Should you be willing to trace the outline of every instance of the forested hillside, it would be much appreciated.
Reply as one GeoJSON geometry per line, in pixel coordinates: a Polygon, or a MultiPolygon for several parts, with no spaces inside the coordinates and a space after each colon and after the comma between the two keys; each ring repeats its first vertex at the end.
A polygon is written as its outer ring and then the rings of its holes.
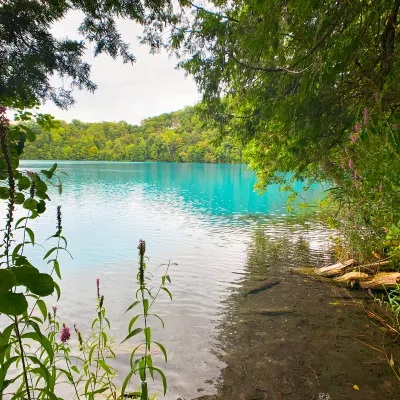
{"type": "Polygon", "coordinates": [[[27,143],[24,152],[24,159],[88,160],[138,161],[195,162],[218,163],[236,163],[245,162],[241,146],[230,136],[225,137],[221,143],[217,144],[212,143],[216,136],[216,130],[204,126],[193,107],[188,107],[183,110],[143,120],[140,126],[132,125],[125,122],[110,122],[86,123],[76,120],[69,123],[61,121],[56,128],[45,130],[36,125],[32,127],[37,135],[37,140],[32,143],[27,143]]]}

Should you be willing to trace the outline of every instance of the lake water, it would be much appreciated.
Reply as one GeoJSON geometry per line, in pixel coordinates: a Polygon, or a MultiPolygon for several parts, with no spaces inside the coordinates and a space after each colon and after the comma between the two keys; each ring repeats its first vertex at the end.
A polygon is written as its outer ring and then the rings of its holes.
{"type": "MultiPolygon", "coordinates": [[[[100,277],[101,289],[117,343],[127,334],[127,321],[123,314],[128,305],[133,301],[137,266],[137,245],[140,238],[146,240],[149,270],[170,260],[179,265],[169,270],[172,281],[170,288],[174,298],[170,304],[167,296],[161,295],[155,310],[165,319],[165,330],[155,329],[153,337],[167,348],[170,362],[164,367],[169,383],[168,399],[175,399],[180,396],[189,399],[198,396],[197,388],[205,389],[202,394],[214,392],[214,385],[205,383],[218,377],[222,365],[216,353],[216,329],[226,310],[226,297],[240,285],[240,273],[245,270],[255,230],[262,228],[270,234],[289,231],[292,238],[301,237],[306,239],[313,250],[322,251],[326,246],[326,234],[320,227],[287,222],[286,194],[273,185],[262,197],[254,192],[255,174],[244,165],[174,164],[164,163],[59,162],[59,169],[68,174],[63,178],[64,191],[61,197],[54,188],[46,213],[32,224],[37,234],[37,241],[47,248],[51,245],[44,240],[55,232],[56,205],[62,205],[64,233],[68,240],[68,248],[74,259],[62,255],[62,298],[58,305],[59,317],[69,326],[76,324],[83,332],[88,331],[95,312],[96,296],[95,279],[100,277]]],[[[129,352],[135,341],[117,348],[117,363],[122,377],[127,370],[129,352]]],[[[35,171],[52,166],[52,161],[23,161],[20,168],[35,171]]],[[[31,253],[36,266],[45,271],[44,250],[37,246],[31,253]]],[[[307,195],[310,200],[318,200],[324,196],[323,190],[315,185],[307,195]]],[[[5,215],[4,207],[0,212],[5,215]]]]}

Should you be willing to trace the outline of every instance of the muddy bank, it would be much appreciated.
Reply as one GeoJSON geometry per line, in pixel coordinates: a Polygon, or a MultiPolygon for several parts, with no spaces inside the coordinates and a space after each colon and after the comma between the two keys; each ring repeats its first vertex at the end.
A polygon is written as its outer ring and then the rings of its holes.
{"type": "Polygon", "coordinates": [[[320,248],[316,250],[306,233],[295,237],[289,232],[281,237],[269,237],[261,227],[255,233],[253,242],[249,250],[247,270],[242,280],[242,287],[232,294],[227,302],[227,311],[217,335],[219,345],[215,350],[226,366],[213,382],[218,392],[213,396],[201,396],[198,400],[222,400],[291,399],[295,400],[384,399],[400,399],[400,383],[393,373],[384,354],[382,342],[386,344],[385,350],[389,357],[393,352],[394,360],[400,360],[395,344],[388,344],[394,338],[385,338],[365,312],[344,303],[366,298],[363,292],[334,287],[320,281],[309,279],[291,272],[290,267],[315,267],[332,261],[329,254],[320,248]],[[253,290],[261,287],[264,280],[273,284],[266,284],[264,290],[253,290]],[[276,310],[277,312],[263,312],[263,310],[276,310]]]}

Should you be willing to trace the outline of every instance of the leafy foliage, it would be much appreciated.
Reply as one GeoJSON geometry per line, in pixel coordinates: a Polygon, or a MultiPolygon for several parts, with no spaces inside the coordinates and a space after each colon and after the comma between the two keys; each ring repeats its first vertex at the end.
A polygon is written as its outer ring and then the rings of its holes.
{"type": "Polygon", "coordinates": [[[27,143],[24,153],[24,159],[47,159],[135,161],[197,162],[216,163],[238,163],[245,161],[245,157],[242,153],[242,146],[232,137],[225,137],[220,143],[216,143],[217,131],[204,125],[196,108],[187,107],[183,110],[144,120],[140,126],[135,126],[122,122],[83,123],[76,120],[69,124],[60,121],[57,127],[50,130],[45,130],[36,125],[30,127],[37,137],[35,142],[27,143]]]}
{"type": "Polygon", "coordinates": [[[249,145],[249,159],[259,178],[258,188],[264,191],[268,184],[276,182],[289,186],[295,179],[323,180],[332,183],[331,197],[335,202],[336,226],[341,229],[347,243],[355,248],[355,252],[369,256],[373,249],[385,252],[384,244],[386,233],[400,222],[399,198],[400,148],[399,134],[400,76],[398,19],[400,0],[354,1],[271,1],[245,0],[237,2],[215,0],[208,3],[206,8],[187,1],[180,17],[179,24],[175,24],[170,34],[151,25],[142,41],[151,44],[153,49],[165,47],[180,57],[180,67],[193,75],[203,95],[202,110],[210,125],[218,128],[220,135],[235,135],[249,145]],[[286,182],[283,178],[287,172],[293,172],[292,182],[286,182]],[[343,161],[348,166],[342,169],[343,161]]]}
{"type": "Polygon", "coordinates": [[[13,105],[17,107],[27,106],[39,101],[49,99],[61,108],[66,108],[73,104],[72,89],[85,89],[93,92],[96,88],[96,84],[90,80],[90,66],[84,59],[87,43],[93,43],[95,56],[104,53],[114,58],[120,56],[124,63],[136,61],[134,55],[130,53],[128,45],[123,41],[116,25],[117,18],[129,19],[144,24],[154,21],[162,22],[172,11],[170,2],[157,0],[133,1],[110,0],[104,1],[68,0],[7,0],[1,2],[0,9],[0,103],[6,106],[13,105]],[[59,39],[54,36],[51,29],[53,24],[65,17],[70,11],[80,11],[83,19],[77,31],[84,36],[84,40],[67,38],[59,39]],[[49,79],[54,75],[58,75],[70,85],[56,88],[49,79]]]}

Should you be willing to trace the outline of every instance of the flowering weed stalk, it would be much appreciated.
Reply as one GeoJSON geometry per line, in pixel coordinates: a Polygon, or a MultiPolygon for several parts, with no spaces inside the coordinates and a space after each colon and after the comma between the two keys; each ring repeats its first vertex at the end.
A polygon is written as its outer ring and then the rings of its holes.
{"type": "Polygon", "coordinates": [[[131,370],[126,377],[123,383],[121,391],[121,398],[124,398],[127,386],[129,385],[133,375],[139,374],[141,385],[140,391],[129,393],[138,397],[142,400],[148,400],[149,396],[149,392],[147,378],[147,372],[154,381],[154,372],[157,372],[161,378],[165,395],[167,388],[167,381],[165,376],[161,369],[154,367],[151,352],[152,344],[156,345],[161,351],[167,363],[167,355],[166,350],[162,344],[152,340],[152,331],[148,321],[150,316],[156,317],[164,328],[164,322],[158,315],[150,312],[151,308],[159,294],[162,290],[167,293],[172,301],[172,296],[169,290],[166,286],[166,281],[171,282],[168,272],[169,267],[176,264],[168,264],[160,285],[157,290],[155,295],[153,295],[151,289],[148,288],[147,284],[151,279],[146,274],[146,241],[140,240],[138,245],[139,261],[139,266],[137,276],[137,282],[138,288],[136,291],[136,300],[128,307],[127,312],[139,305],[142,307],[142,313],[136,315],[129,321],[128,334],[122,343],[142,333],[145,340],[135,347],[131,353],[130,362],[131,370]],[[144,356],[134,359],[136,352],[144,346],[144,356]],[[135,328],[135,325],[141,316],[144,325],[135,328]]]}

